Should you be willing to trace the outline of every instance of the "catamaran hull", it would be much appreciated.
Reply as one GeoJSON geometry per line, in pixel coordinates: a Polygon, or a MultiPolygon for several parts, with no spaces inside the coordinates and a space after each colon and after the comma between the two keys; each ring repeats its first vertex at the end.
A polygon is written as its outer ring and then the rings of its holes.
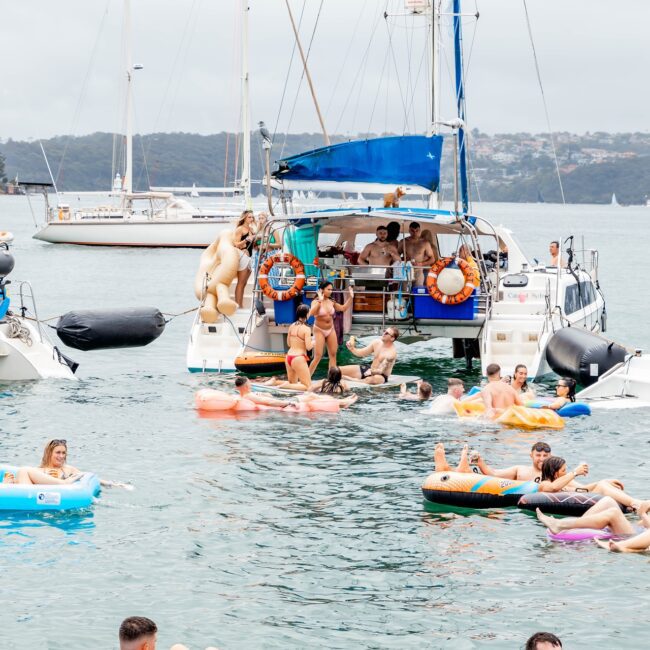
{"type": "Polygon", "coordinates": [[[32,237],[50,243],[105,246],[158,247],[180,247],[205,248],[214,241],[221,232],[232,224],[232,219],[217,219],[219,220],[175,221],[116,221],[97,220],[82,222],[71,222],[61,221],[47,223],[32,237]]]}

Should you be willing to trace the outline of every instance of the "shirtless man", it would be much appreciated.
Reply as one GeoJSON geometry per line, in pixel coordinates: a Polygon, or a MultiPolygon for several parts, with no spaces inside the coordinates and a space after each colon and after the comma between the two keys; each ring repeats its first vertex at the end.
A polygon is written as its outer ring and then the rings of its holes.
{"type": "Polygon", "coordinates": [[[417,267],[428,267],[436,260],[432,245],[421,236],[421,230],[420,225],[416,222],[412,222],[409,226],[409,230],[410,236],[406,238],[399,243],[399,250],[403,253],[405,262],[410,261],[414,267],[414,280],[415,284],[420,285],[424,284],[424,274],[423,269],[417,267]]]}
{"type": "Polygon", "coordinates": [[[357,349],[352,341],[348,341],[346,346],[354,356],[361,358],[373,355],[373,360],[371,364],[353,365],[342,366],[340,369],[344,377],[356,380],[361,380],[370,385],[378,385],[388,381],[397,358],[397,352],[394,343],[399,336],[399,330],[395,327],[388,327],[381,336],[365,348],[357,349]]]}
{"type": "Polygon", "coordinates": [[[515,405],[524,405],[525,401],[522,395],[516,391],[508,384],[502,381],[500,373],[501,369],[497,363],[491,363],[486,369],[488,384],[482,389],[481,394],[486,407],[486,411],[485,416],[493,419],[499,416],[509,407],[515,405]]]}
{"type": "Polygon", "coordinates": [[[551,454],[551,448],[546,442],[536,442],[532,447],[530,453],[532,465],[517,465],[500,470],[496,470],[487,465],[479,453],[473,453],[471,460],[476,463],[482,474],[508,479],[522,481],[527,481],[534,480],[538,482],[541,477],[541,470],[543,463],[551,454]]]}
{"type": "Polygon", "coordinates": [[[376,228],[376,240],[365,246],[359,257],[359,265],[383,266],[387,267],[400,260],[396,247],[387,242],[388,232],[386,226],[381,225],[376,228]]]}
{"type": "Polygon", "coordinates": [[[294,404],[294,402],[292,401],[277,399],[267,395],[258,394],[252,391],[248,378],[239,376],[235,380],[235,388],[241,397],[251,401],[257,404],[268,406],[280,406],[282,407],[294,404]]]}
{"type": "Polygon", "coordinates": [[[549,252],[551,256],[549,266],[556,267],[558,266],[558,260],[560,266],[564,268],[565,264],[561,259],[560,248],[559,243],[556,239],[550,243],[549,248],[549,252]]]}

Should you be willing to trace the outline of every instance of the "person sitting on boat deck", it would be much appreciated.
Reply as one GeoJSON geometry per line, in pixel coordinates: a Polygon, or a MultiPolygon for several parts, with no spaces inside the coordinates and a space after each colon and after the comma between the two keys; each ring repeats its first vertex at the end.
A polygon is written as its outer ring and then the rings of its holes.
{"type": "Polygon", "coordinates": [[[492,363],[487,366],[486,371],[488,383],[481,391],[481,396],[485,404],[486,408],[485,416],[489,418],[495,418],[512,405],[524,405],[525,401],[522,395],[516,392],[514,388],[501,380],[501,369],[498,364],[492,363]]]}
{"type": "Polygon", "coordinates": [[[546,443],[542,441],[538,441],[532,445],[530,453],[531,465],[517,465],[503,469],[494,469],[487,465],[479,452],[473,452],[471,458],[472,462],[476,464],[482,474],[502,478],[521,481],[528,481],[533,480],[537,482],[541,481],[542,470],[542,466],[545,460],[551,456],[551,447],[546,443]]]}
{"type": "Polygon", "coordinates": [[[405,383],[401,383],[399,397],[402,399],[413,401],[426,401],[430,399],[432,394],[432,388],[431,384],[420,379],[416,381],[416,387],[417,389],[415,393],[409,392],[405,383]]]}
{"type": "Polygon", "coordinates": [[[580,463],[572,472],[567,472],[566,461],[562,458],[555,456],[551,456],[544,461],[542,468],[542,474],[539,486],[539,491],[553,493],[570,491],[591,492],[611,497],[623,506],[636,510],[641,502],[639,499],[635,499],[623,491],[624,485],[616,479],[608,479],[586,484],[582,484],[575,481],[576,476],[587,476],[590,467],[585,463],[580,463]]]}
{"type": "Polygon", "coordinates": [[[446,455],[443,443],[440,442],[436,444],[434,452],[434,472],[442,472],[453,471],[463,473],[471,473],[472,471],[469,463],[468,454],[468,446],[466,443],[462,448],[459,463],[456,468],[452,469],[449,465],[446,459],[446,455]]]}
{"type": "Polygon", "coordinates": [[[388,382],[393,368],[397,359],[397,350],[394,344],[399,336],[399,329],[391,326],[384,331],[381,337],[376,339],[369,345],[358,350],[351,339],[347,343],[347,347],[354,356],[361,358],[373,355],[372,364],[350,365],[341,367],[342,376],[355,380],[361,380],[370,385],[376,385],[388,382]]]}
{"type": "Polygon", "coordinates": [[[133,616],[123,620],[119,629],[119,636],[120,650],[156,650],[157,635],[158,629],[156,623],[149,618],[137,616],[133,616]]]}
{"type": "Polygon", "coordinates": [[[561,257],[560,246],[559,241],[555,240],[550,242],[549,247],[549,252],[551,256],[549,266],[554,267],[558,267],[558,261],[561,268],[565,267],[566,265],[564,261],[561,257]]]}
{"type": "MultiPolygon", "coordinates": [[[[41,462],[38,467],[20,467],[13,482],[20,484],[48,485],[73,483],[82,478],[83,472],[75,467],[67,464],[67,439],[51,439],[45,446],[41,462]]],[[[132,489],[131,485],[114,481],[99,479],[100,484],[104,487],[122,487],[128,489],[132,489]]]]}
{"type": "Polygon", "coordinates": [[[403,254],[405,262],[410,261],[414,269],[414,283],[417,285],[423,285],[424,279],[423,267],[430,267],[436,259],[431,245],[421,235],[421,229],[420,224],[416,222],[412,222],[409,226],[409,236],[403,239],[399,245],[399,249],[403,254]]]}
{"type": "Polygon", "coordinates": [[[398,186],[393,192],[387,193],[383,195],[383,208],[399,208],[400,198],[406,194],[402,186],[398,186]]]}
{"type": "Polygon", "coordinates": [[[255,241],[256,227],[254,214],[252,210],[244,210],[237,224],[233,238],[234,244],[239,250],[240,255],[235,293],[235,299],[241,309],[243,306],[244,290],[251,273],[251,258],[255,241]]]}
{"type": "MultiPolygon", "coordinates": [[[[554,534],[578,528],[585,528],[601,530],[606,528],[617,536],[626,536],[626,540],[614,543],[623,547],[615,547],[610,550],[626,550],[630,547],[635,550],[645,550],[650,543],[650,537],[648,529],[650,525],[650,518],[647,513],[650,506],[650,501],[639,502],[637,510],[642,526],[635,526],[627,518],[614,499],[606,496],[598,501],[579,517],[567,517],[559,519],[542,513],[540,509],[536,509],[537,518],[554,534]],[[638,547],[645,543],[645,548],[638,547]]],[[[599,544],[609,549],[610,543],[599,544]]]]}
{"type": "Polygon", "coordinates": [[[317,393],[331,395],[342,394],[350,389],[348,384],[342,379],[342,374],[341,369],[337,366],[333,366],[328,369],[328,373],[326,378],[312,383],[310,391],[317,393]]]}
{"type": "Polygon", "coordinates": [[[250,382],[247,377],[239,376],[235,380],[235,388],[241,397],[260,405],[269,406],[283,406],[294,405],[293,401],[278,399],[267,395],[263,395],[253,392],[251,388],[250,382]]]}
{"type": "Polygon", "coordinates": [[[562,650],[562,641],[555,635],[548,632],[538,632],[529,637],[523,650],[562,650]]]}
{"type": "Polygon", "coordinates": [[[454,403],[461,399],[465,391],[463,380],[456,378],[449,378],[447,382],[448,388],[447,393],[436,397],[431,405],[426,412],[438,415],[444,415],[455,414],[454,403]]]}
{"type": "Polygon", "coordinates": [[[309,367],[310,374],[313,375],[323,355],[325,346],[327,346],[329,367],[337,365],[338,338],[334,326],[334,318],[335,312],[344,312],[352,307],[354,292],[352,286],[348,288],[348,298],[342,305],[331,299],[333,288],[332,282],[325,280],[320,283],[316,298],[312,302],[308,317],[315,317],[313,329],[315,342],[313,359],[309,367]]]}
{"type": "Polygon", "coordinates": [[[376,240],[366,245],[359,256],[358,261],[359,265],[381,266],[386,267],[392,266],[392,264],[401,260],[396,247],[390,245],[387,241],[388,232],[386,226],[381,225],[376,228],[376,240]]]}
{"type": "Polygon", "coordinates": [[[558,380],[556,388],[556,399],[549,404],[546,404],[542,407],[558,411],[566,405],[575,402],[576,382],[573,378],[563,377],[558,380]]]}
{"type": "Polygon", "coordinates": [[[472,255],[469,248],[466,244],[462,244],[458,250],[458,257],[463,260],[467,262],[474,272],[474,285],[479,288],[480,285],[480,271],[479,266],[475,259],[472,255]]]}

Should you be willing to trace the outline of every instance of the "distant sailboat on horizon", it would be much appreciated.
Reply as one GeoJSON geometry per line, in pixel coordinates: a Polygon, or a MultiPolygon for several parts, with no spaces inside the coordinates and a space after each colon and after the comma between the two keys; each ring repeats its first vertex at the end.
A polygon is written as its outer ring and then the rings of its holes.
{"type": "Polygon", "coordinates": [[[614,206],[620,206],[616,198],[616,196],[614,192],[612,195],[611,201],[611,205],[614,206]]]}

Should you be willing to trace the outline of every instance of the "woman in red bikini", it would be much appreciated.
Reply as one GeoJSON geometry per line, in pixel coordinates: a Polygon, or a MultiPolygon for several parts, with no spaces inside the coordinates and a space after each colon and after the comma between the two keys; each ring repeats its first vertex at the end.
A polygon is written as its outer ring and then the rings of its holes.
{"type": "Polygon", "coordinates": [[[348,298],[342,306],[331,299],[333,288],[332,283],[325,280],[320,284],[317,296],[312,302],[308,317],[315,316],[315,321],[313,329],[315,342],[313,359],[308,369],[312,376],[323,356],[325,345],[327,345],[329,360],[329,369],[337,365],[337,358],[338,340],[334,326],[334,316],[337,311],[342,312],[351,308],[355,294],[350,286],[348,298]]]}
{"type": "Polygon", "coordinates": [[[287,337],[288,352],[285,359],[288,381],[281,383],[282,387],[300,390],[309,390],[311,383],[311,376],[309,370],[309,360],[307,352],[313,349],[313,340],[310,327],[306,323],[309,312],[309,306],[302,304],[297,307],[297,320],[288,328],[287,337]]]}

